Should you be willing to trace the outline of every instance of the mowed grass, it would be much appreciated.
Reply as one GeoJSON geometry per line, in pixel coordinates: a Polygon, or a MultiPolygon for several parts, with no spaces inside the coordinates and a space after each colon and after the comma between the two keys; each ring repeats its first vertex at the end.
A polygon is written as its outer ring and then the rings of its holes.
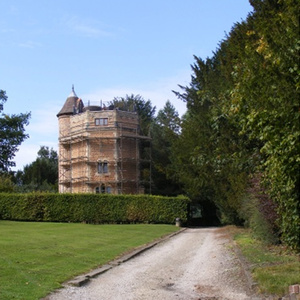
{"type": "Polygon", "coordinates": [[[177,231],[178,227],[167,225],[138,224],[118,225],[98,225],[55,223],[43,223],[0,221],[0,300],[15,299],[21,300],[30,299],[40,299],[59,287],[65,281],[99,266],[136,247],[147,243],[167,234],[177,231]]]}
{"type": "Polygon", "coordinates": [[[239,229],[235,236],[235,240],[241,249],[243,254],[252,267],[252,275],[254,280],[258,285],[259,293],[280,297],[288,294],[290,285],[296,284],[300,284],[300,264],[299,257],[297,254],[289,252],[281,246],[268,246],[253,238],[250,231],[248,230],[239,229]]]}

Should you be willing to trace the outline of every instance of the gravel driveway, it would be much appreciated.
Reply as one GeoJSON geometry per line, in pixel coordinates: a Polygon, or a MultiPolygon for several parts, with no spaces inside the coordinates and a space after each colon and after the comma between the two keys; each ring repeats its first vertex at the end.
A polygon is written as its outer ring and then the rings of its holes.
{"type": "Polygon", "coordinates": [[[234,250],[232,242],[226,232],[226,228],[190,228],[177,235],[165,240],[149,250],[144,252],[130,260],[115,267],[95,278],[90,280],[87,284],[81,287],[67,286],[46,298],[50,300],[61,300],[66,299],[79,300],[120,300],[146,300],[150,299],[161,300],[187,299],[208,300],[231,300],[261,299],[253,295],[249,287],[249,281],[243,269],[240,261],[234,250]]]}

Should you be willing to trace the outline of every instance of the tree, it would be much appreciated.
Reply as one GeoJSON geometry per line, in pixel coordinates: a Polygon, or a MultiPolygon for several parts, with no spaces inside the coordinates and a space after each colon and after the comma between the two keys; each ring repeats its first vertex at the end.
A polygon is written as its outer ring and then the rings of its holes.
{"type": "Polygon", "coordinates": [[[300,152],[299,139],[300,135],[299,94],[300,79],[299,60],[299,2],[294,0],[283,1],[251,0],[255,12],[248,19],[248,30],[244,36],[245,46],[235,65],[235,80],[232,92],[231,105],[233,109],[231,113],[240,120],[241,132],[247,132],[251,140],[260,140],[259,154],[261,158],[257,168],[263,175],[263,182],[271,198],[277,204],[282,240],[293,247],[300,247],[300,230],[299,226],[300,218],[300,176],[299,172],[300,152]]]}
{"type": "Polygon", "coordinates": [[[152,173],[153,183],[152,192],[153,194],[168,195],[168,196],[181,194],[182,190],[180,184],[176,181],[176,177],[173,176],[171,157],[171,149],[173,144],[178,137],[180,132],[181,121],[178,113],[173,105],[168,100],[163,109],[160,110],[155,118],[151,127],[152,149],[152,173]]]}
{"type": "Polygon", "coordinates": [[[156,123],[163,128],[166,132],[168,134],[172,136],[176,136],[180,133],[181,121],[178,113],[175,108],[171,103],[169,99],[165,104],[164,108],[159,111],[156,118],[156,123]]]}
{"type": "MultiPolygon", "coordinates": [[[[151,126],[154,120],[154,118],[156,107],[152,107],[151,101],[149,100],[145,101],[140,95],[132,95],[126,95],[126,97],[117,97],[113,99],[110,103],[110,105],[116,108],[121,110],[126,111],[136,112],[139,117],[139,130],[138,134],[149,136],[151,126]]],[[[139,141],[140,147],[140,158],[141,182],[143,182],[144,188],[146,193],[152,193],[151,188],[150,159],[151,155],[151,145],[150,140],[144,139],[139,141]]]]}
{"type": "Polygon", "coordinates": [[[239,211],[240,198],[246,178],[244,172],[240,167],[241,162],[236,154],[240,148],[241,142],[236,125],[224,111],[223,106],[227,101],[227,95],[231,82],[227,77],[231,73],[228,69],[232,65],[223,63],[226,56],[226,45],[224,45],[215,53],[214,57],[203,60],[195,56],[196,61],[192,67],[193,73],[190,86],[182,87],[183,93],[176,93],[179,98],[187,103],[188,111],[182,123],[182,132],[174,148],[174,166],[176,173],[184,182],[185,190],[196,203],[203,203],[210,208],[215,205],[218,209],[219,218],[225,223],[240,223],[239,211]]]}
{"type": "Polygon", "coordinates": [[[10,168],[15,166],[15,162],[13,160],[18,149],[22,142],[30,136],[25,133],[25,127],[29,123],[30,113],[20,114],[15,114],[9,115],[2,112],[4,108],[4,104],[7,100],[7,96],[5,91],[0,90],[0,111],[1,115],[0,120],[0,172],[4,172],[7,173],[10,169],[10,168]]]}
{"type": "Polygon", "coordinates": [[[38,156],[36,160],[30,164],[25,166],[23,172],[21,176],[21,188],[25,191],[48,191],[55,192],[57,191],[58,173],[58,159],[57,152],[51,148],[45,146],[41,146],[38,152],[38,156]]]}
{"type": "Polygon", "coordinates": [[[131,94],[133,95],[126,95],[126,97],[117,97],[113,99],[110,103],[111,106],[112,104],[115,108],[119,108],[121,110],[130,111],[134,111],[138,113],[140,121],[140,128],[143,135],[148,135],[150,128],[150,126],[154,118],[156,107],[152,107],[151,101],[149,100],[145,101],[140,95],[135,95],[131,94]]]}
{"type": "Polygon", "coordinates": [[[178,113],[169,101],[167,101],[164,108],[158,112],[157,118],[154,116],[156,107],[152,107],[151,100],[146,101],[139,95],[126,95],[126,98],[121,97],[115,98],[109,103],[116,108],[127,111],[134,111],[139,114],[141,134],[151,136],[151,147],[149,141],[150,140],[140,140],[141,156],[141,160],[140,164],[142,181],[144,181],[145,192],[148,193],[164,195],[176,195],[182,192],[180,185],[176,181],[170,169],[171,165],[171,145],[176,138],[177,138],[180,131],[180,119],[178,113]],[[150,174],[150,168],[149,160],[151,157],[152,174],[150,174]],[[152,177],[150,187],[148,178],[152,177]]]}
{"type": "Polygon", "coordinates": [[[299,139],[300,135],[299,94],[300,79],[299,62],[299,3],[295,0],[280,1],[264,0],[251,0],[254,9],[245,22],[235,24],[231,31],[212,57],[205,60],[195,57],[196,62],[192,67],[193,72],[190,85],[182,88],[184,93],[177,93],[178,97],[187,103],[188,113],[182,124],[182,132],[173,150],[177,167],[177,175],[184,184],[186,191],[195,197],[210,197],[222,214],[225,221],[234,222],[239,221],[242,203],[243,193],[251,193],[258,199],[260,208],[266,205],[277,209],[277,220],[281,233],[281,240],[294,248],[300,247],[300,200],[300,175],[299,171],[300,153],[299,139]],[[252,192],[247,186],[253,179],[256,184],[256,193],[252,192]],[[257,197],[257,189],[264,192],[265,197],[257,197]]]}

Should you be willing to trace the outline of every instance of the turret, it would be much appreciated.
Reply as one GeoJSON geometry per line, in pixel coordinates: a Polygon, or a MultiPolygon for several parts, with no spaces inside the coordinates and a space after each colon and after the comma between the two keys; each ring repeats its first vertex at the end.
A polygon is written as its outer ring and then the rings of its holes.
{"type": "Polygon", "coordinates": [[[72,90],[70,94],[67,98],[64,104],[64,105],[60,111],[57,115],[57,117],[59,117],[63,115],[72,115],[83,112],[82,111],[84,106],[82,101],[76,94],[74,90],[74,85],[72,86],[72,90]]]}

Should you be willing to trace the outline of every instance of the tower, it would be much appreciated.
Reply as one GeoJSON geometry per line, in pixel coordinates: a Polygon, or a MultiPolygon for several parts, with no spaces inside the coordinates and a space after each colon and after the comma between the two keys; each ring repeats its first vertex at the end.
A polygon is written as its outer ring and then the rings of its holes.
{"type": "Polygon", "coordinates": [[[57,115],[59,124],[59,192],[82,193],[90,193],[135,194],[143,192],[140,175],[140,145],[142,140],[149,140],[148,137],[140,135],[138,114],[133,111],[122,111],[111,106],[108,108],[96,105],[90,105],[84,106],[83,102],[76,94],[73,86],[71,93],[67,98],[62,108],[57,115]]]}

